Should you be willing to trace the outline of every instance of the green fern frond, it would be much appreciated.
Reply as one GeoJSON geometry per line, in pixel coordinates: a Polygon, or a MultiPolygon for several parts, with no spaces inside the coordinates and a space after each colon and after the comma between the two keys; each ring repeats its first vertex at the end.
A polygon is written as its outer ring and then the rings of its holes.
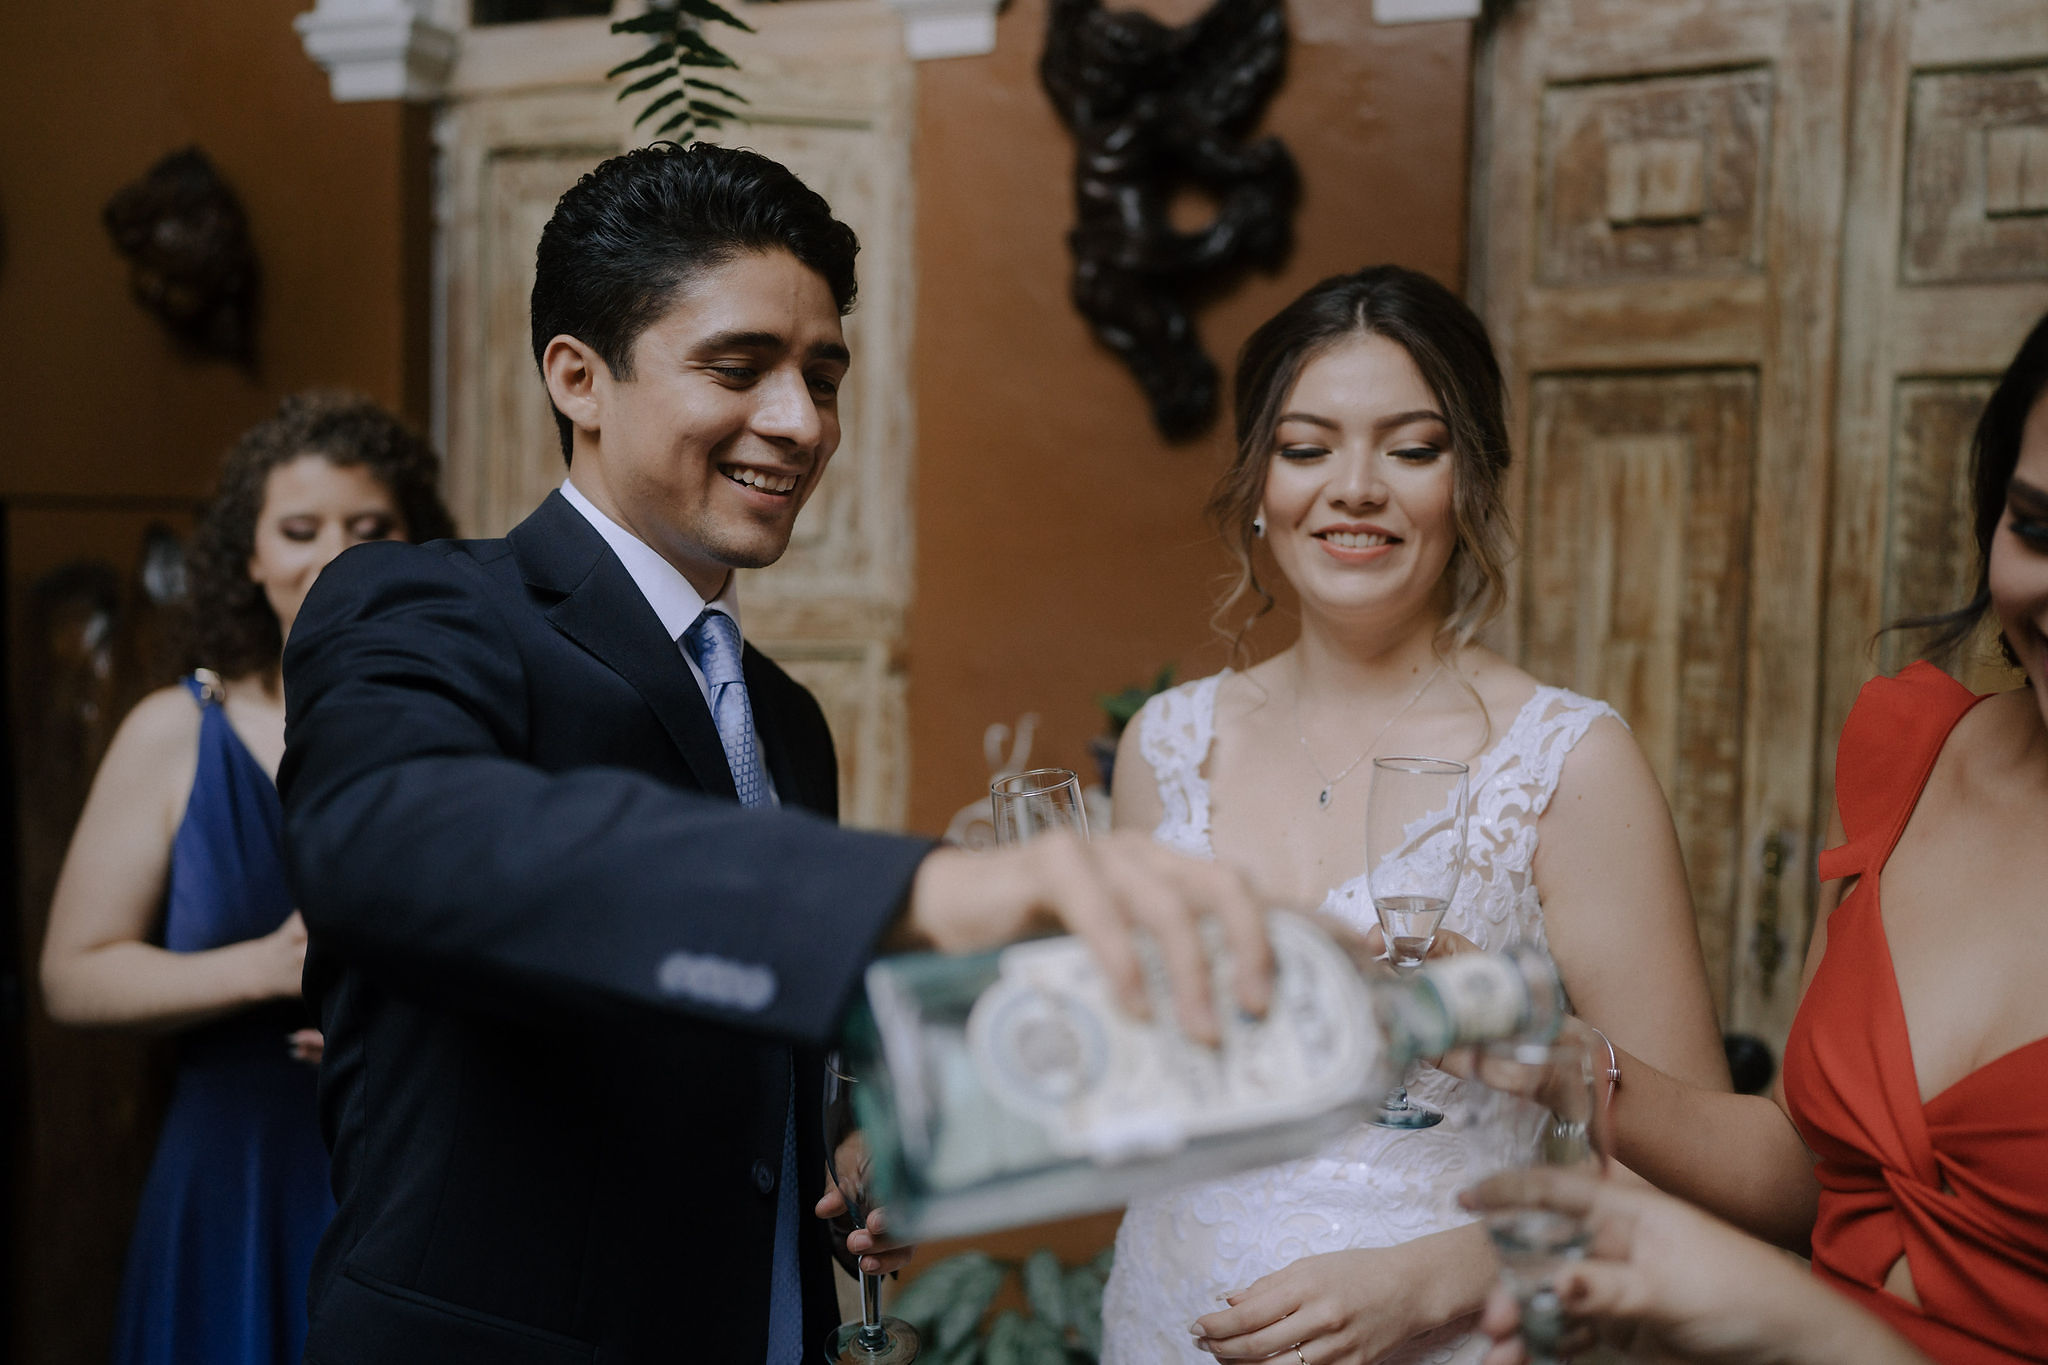
{"type": "Polygon", "coordinates": [[[619,101],[674,84],[651,100],[632,124],[636,128],[663,113],[674,110],[653,136],[686,143],[710,129],[722,128],[727,120],[744,121],[744,115],[725,105],[697,98],[695,92],[714,93],[739,106],[750,103],[742,93],[722,85],[684,74],[688,70],[739,69],[739,64],[703,34],[706,25],[721,24],[750,34],[756,30],[714,0],[660,0],[646,12],[611,24],[612,33],[642,35],[652,40],[648,50],[608,71],[607,80],[644,72],[618,92],[619,101]]]}

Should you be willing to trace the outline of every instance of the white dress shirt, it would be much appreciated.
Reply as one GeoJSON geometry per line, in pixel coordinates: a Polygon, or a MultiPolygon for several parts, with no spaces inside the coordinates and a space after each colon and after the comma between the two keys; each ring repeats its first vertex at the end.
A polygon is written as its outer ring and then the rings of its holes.
{"type": "MultiPolygon", "coordinates": [[[[740,627],[735,578],[730,574],[717,597],[707,603],[685,576],[660,554],[597,507],[574,484],[573,475],[559,487],[562,495],[608,543],[676,646],[709,707],[711,701],[707,679],[681,638],[707,607],[728,616],[740,627]]],[[[769,802],[780,805],[764,752],[762,766],[769,802]]]]}

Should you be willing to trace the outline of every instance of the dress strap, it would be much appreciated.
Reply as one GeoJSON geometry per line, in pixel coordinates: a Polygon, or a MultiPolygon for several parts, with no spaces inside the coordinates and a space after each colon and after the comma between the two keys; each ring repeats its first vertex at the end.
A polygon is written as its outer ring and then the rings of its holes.
{"type": "Polygon", "coordinates": [[[1131,722],[1138,727],[1139,749],[1154,774],[1162,804],[1162,820],[1153,835],[1157,840],[1198,856],[1209,855],[1209,786],[1201,770],[1214,738],[1214,709],[1217,690],[1227,671],[1164,691],[1151,698],[1131,722]]]}
{"type": "Polygon", "coordinates": [[[1844,843],[1819,855],[1819,877],[1825,881],[1863,874],[1883,865],[1903,831],[1937,758],[1955,724],[1981,699],[1934,665],[1916,661],[1894,677],[1876,677],[1864,684],[1844,726],[1837,752],[1835,780],[1836,801],[1846,835],[1844,843]]]}

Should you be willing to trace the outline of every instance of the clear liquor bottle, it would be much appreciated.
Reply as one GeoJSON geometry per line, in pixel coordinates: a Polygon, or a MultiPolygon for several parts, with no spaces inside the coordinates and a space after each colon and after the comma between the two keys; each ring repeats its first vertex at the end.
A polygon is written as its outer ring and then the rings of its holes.
{"type": "MultiPolygon", "coordinates": [[[[1376,976],[1318,924],[1301,916],[1275,911],[1268,920],[1276,967],[1272,1006],[1262,1020],[1225,1013],[1220,1046],[1195,1044],[1175,1027],[1162,973],[1154,969],[1152,1021],[1122,1013],[1083,943],[1071,938],[1041,939],[970,958],[915,954],[877,960],[866,974],[866,999],[852,1011],[841,1041],[842,1056],[863,1083],[856,1092],[858,1122],[868,1144],[875,1201],[896,1241],[971,1235],[1120,1205],[1145,1193],[1302,1156],[1371,1114],[1411,1060],[1502,1037],[1554,1037],[1565,1009],[1562,988],[1546,954],[1527,946],[1436,959],[1412,977],[1376,976]]],[[[1218,956],[1216,999],[1227,1003],[1226,966],[1218,956]]]]}

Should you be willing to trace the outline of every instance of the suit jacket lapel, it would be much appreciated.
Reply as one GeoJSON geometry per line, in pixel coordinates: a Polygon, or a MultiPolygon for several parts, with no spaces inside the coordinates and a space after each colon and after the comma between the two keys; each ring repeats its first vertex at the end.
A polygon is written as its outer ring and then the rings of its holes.
{"type": "Polygon", "coordinates": [[[704,790],[736,799],[736,790],[712,715],[675,642],[670,640],[634,581],[594,528],[557,492],[507,536],[528,585],[560,599],[544,612],[552,625],[629,682],[654,712],[704,790]]]}

